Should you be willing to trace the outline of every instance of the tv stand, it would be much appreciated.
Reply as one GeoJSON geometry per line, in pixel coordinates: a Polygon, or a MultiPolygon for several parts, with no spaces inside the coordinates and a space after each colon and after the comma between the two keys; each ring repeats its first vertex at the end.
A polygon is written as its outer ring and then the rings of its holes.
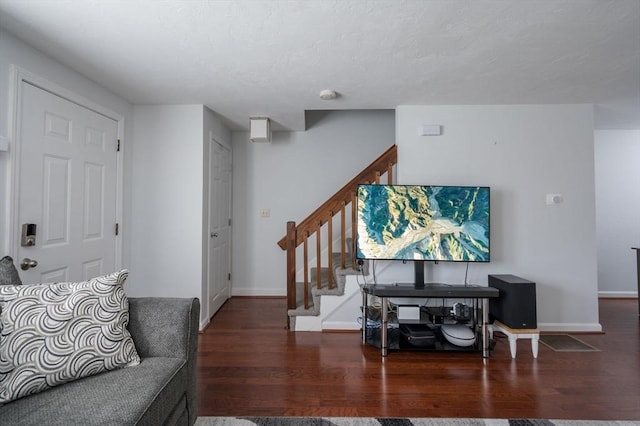
{"type": "Polygon", "coordinates": [[[424,266],[425,260],[414,260],[414,285],[416,289],[422,289],[425,287],[424,276],[424,266]]]}
{"type": "Polygon", "coordinates": [[[362,288],[363,301],[362,306],[362,339],[364,344],[368,343],[367,329],[368,301],[368,295],[380,297],[382,307],[381,312],[380,346],[382,357],[387,357],[389,348],[388,331],[388,313],[386,307],[388,298],[418,298],[474,299],[481,302],[482,317],[480,322],[481,332],[481,350],[483,358],[489,358],[489,335],[488,331],[489,313],[489,299],[500,297],[498,288],[473,285],[452,285],[436,283],[423,283],[421,288],[417,287],[414,282],[414,286],[407,284],[365,284],[362,288]]]}

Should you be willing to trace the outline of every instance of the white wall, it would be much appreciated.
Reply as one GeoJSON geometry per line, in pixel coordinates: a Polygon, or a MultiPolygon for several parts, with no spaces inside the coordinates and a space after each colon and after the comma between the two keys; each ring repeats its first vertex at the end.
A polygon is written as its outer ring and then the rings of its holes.
{"type": "Polygon", "coordinates": [[[394,111],[388,110],[384,111],[372,110],[368,111],[340,111],[312,114],[311,125],[306,132],[274,132],[272,143],[251,143],[247,132],[233,133],[233,254],[232,277],[234,295],[286,295],[286,254],[276,244],[285,234],[287,221],[301,221],[364,168],[395,143],[394,111]],[[270,217],[262,219],[259,215],[260,209],[270,209],[270,217]]]}
{"type": "Polygon", "coordinates": [[[184,297],[198,297],[202,302],[201,323],[206,322],[207,270],[208,216],[207,210],[209,189],[208,150],[210,137],[229,148],[231,144],[231,134],[217,114],[202,105],[165,105],[161,106],[134,106],[134,125],[135,148],[132,155],[135,166],[133,173],[132,188],[132,265],[128,282],[128,293],[133,296],[184,297]]]}
{"type": "MultiPolygon", "coordinates": [[[[487,284],[487,274],[513,274],[536,282],[538,326],[546,330],[596,331],[601,330],[598,317],[595,220],[593,114],[592,105],[523,105],[519,106],[401,106],[397,110],[398,182],[408,184],[486,185],[491,187],[491,263],[470,266],[469,283],[487,284]],[[443,136],[417,136],[421,124],[439,124],[443,126],[443,136]],[[558,192],[565,198],[561,204],[547,206],[544,195],[558,192]]],[[[463,283],[465,265],[441,263],[427,268],[426,279],[452,283],[463,283]]],[[[408,265],[394,265],[382,273],[388,281],[410,278],[412,270],[408,265]]]]}
{"type": "Polygon", "coordinates": [[[132,227],[123,231],[132,234],[131,262],[132,266],[127,286],[132,296],[201,297],[202,275],[203,157],[203,105],[165,106],[134,106],[134,135],[136,142],[132,156],[134,166],[132,184],[132,227]]]}
{"type": "Polygon", "coordinates": [[[637,285],[636,252],[630,248],[640,246],[640,130],[595,130],[595,171],[597,248],[598,262],[598,288],[601,296],[626,297],[637,297],[637,285]]]}
{"type": "MultiPolygon", "coordinates": [[[[104,89],[94,82],[48,57],[19,40],[0,28],[0,135],[12,138],[14,111],[14,100],[12,94],[14,82],[11,71],[11,65],[17,66],[62,88],[118,114],[124,118],[124,127],[123,131],[124,181],[130,183],[132,166],[130,155],[133,147],[132,129],[133,107],[122,98],[104,89]]],[[[8,239],[10,202],[9,191],[12,184],[10,177],[10,152],[0,152],[0,257],[9,252],[11,243],[8,239]]],[[[131,196],[130,188],[125,185],[124,194],[123,230],[129,228],[131,223],[131,213],[129,208],[131,196]]],[[[123,234],[123,267],[130,267],[130,239],[128,234],[123,234]]]]}

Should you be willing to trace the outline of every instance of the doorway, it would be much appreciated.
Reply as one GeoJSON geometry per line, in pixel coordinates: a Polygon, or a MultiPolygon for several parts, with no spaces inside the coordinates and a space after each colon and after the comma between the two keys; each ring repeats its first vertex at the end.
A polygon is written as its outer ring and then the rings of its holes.
{"type": "Polygon", "coordinates": [[[210,136],[209,141],[209,234],[208,257],[208,318],[210,319],[231,296],[231,213],[232,159],[231,150],[218,142],[210,136]]]}
{"type": "Polygon", "coordinates": [[[114,271],[120,264],[118,226],[120,198],[119,136],[120,122],[89,102],[85,103],[79,97],[38,78],[18,73],[15,107],[16,111],[16,151],[12,160],[14,164],[11,243],[16,263],[22,267],[20,273],[23,283],[81,281],[114,271]]]}

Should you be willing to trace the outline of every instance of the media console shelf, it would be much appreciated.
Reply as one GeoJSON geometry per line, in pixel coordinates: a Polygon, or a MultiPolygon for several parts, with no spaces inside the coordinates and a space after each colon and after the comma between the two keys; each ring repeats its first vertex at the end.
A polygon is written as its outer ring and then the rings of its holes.
{"type": "Polygon", "coordinates": [[[379,297],[382,305],[381,314],[380,340],[381,356],[386,357],[390,348],[389,337],[389,319],[386,307],[388,298],[421,298],[428,299],[432,298],[445,299],[474,299],[481,302],[482,317],[480,322],[481,330],[481,350],[483,358],[489,358],[489,336],[488,329],[489,299],[499,297],[499,290],[495,288],[473,285],[453,285],[437,283],[428,283],[421,285],[395,283],[397,284],[365,284],[362,288],[363,301],[362,306],[362,340],[364,344],[369,343],[367,327],[368,313],[368,295],[379,297]]]}

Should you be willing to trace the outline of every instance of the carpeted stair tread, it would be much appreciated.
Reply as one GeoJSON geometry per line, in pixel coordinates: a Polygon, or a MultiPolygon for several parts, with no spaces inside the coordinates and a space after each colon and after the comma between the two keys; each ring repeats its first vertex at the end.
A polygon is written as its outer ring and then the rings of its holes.
{"type": "MultiPolygon", "coordinates": [[[[289,316],[310,316],[319,315],[319,303],[321,295],[343,295],[347,275],[363,274],[363,271],[351,268],[351,258],[348,254],[345,261],[346,269],[341,267],[341,253],[333,253],[332,257],[334,270],[333,288],[329,289],[327,276],[329,272],[329,267],[320,267],[321,287],[317,289],[317,282],[318,268],[314,267],[310,269],[309,280],[309,309],[304,309],[304,282],[296,282],[296,309],[290,309],[288,312],[289,316]]],[[[365,261],[362,266],[365,275],[368,273],[368,262],[365,261]]]]}
{"type": "MultiPolygon", "coordinates": [[[[310,268],[309,281],[309,309],[304,309],[304,283],[300,282],[296,283],[296,309],[290,309],[287,314],[294,320],[296,316],[317,316],[320,312],[320,301],[322,295],[343,295],[346,282],[346,276],[359,274],[368,275],[369,262],[365,260],[358,268],[353,268],[352,238],[347,238],[347,251],[345,254],[345,268],[342,268],[342,256],[340,252],[336,252],[332,253],[333,276],[333,288],[329,290],[327,277],[330,272],[328,265],[320,268],[321,284],[319,290],[317,287],[317,280],[318,268],[314,267],[310,268]]],[[[322,261],[326,261],[326,256],[322,261]]]]}

